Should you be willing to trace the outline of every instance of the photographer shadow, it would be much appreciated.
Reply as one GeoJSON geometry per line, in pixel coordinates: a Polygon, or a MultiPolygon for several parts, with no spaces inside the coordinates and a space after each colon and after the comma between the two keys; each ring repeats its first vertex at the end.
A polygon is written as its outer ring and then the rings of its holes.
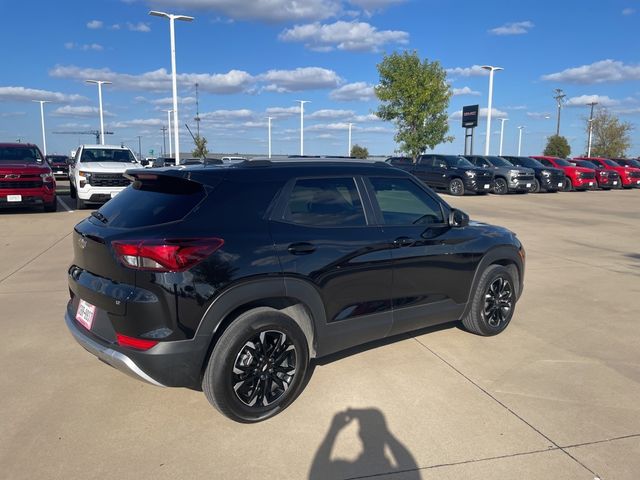
{"type": "Polygon", "coordinates": [[[415,460],[409,451],[388,429],[384,415],[379,409],[348,409],[344,412],[338,412],[334,417],[327,434],[317,451],[312,464],[309,475],[309,480],[322,480],[347,479],[366,475],[403,473],[402,480],[409,480],[419,479],[420,475],[415,460]],[[358,432],[362,445],[362,453],[354,460],[336,459],[332,461],[331,456],[338,434],[353,421],[358,421],[358,432]]]}

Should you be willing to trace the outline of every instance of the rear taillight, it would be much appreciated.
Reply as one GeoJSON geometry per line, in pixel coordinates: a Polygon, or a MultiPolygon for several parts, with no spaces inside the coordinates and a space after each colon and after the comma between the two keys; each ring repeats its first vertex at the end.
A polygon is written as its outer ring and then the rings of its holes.
{"type": "Polygon", "coordinates": [[[140,350],[148,350],[159,343],[157,340],[148,340],[131,337],[117,333],[116,335],[118,344],[121,346],[135,349],[140,350]]]}
{"type": "Polygon", "coordinates": [[[224,244],[224,240],[219,238],[191,238],[186,239],[138,240],[116,241],[112,244],[119,261],[124,265],[132,269],[164,272],[178,272],[186,270],[196,265],[220,248],[224,244]]]}

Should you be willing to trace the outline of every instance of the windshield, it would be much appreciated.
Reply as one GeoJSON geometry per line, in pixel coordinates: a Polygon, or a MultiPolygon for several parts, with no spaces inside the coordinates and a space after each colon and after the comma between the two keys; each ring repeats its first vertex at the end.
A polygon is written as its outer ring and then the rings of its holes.
{"type": "Polygon", "coordinates": [[[443,157],[446,163],[450,167],[461,167],[465,168],[474,167],[474,165],[465,158],[457,156],[451,155],[443,157]]]}
{"type": "Polygon", "coordinates": [[[506,160],[500,157],[494,156],[489,156],[491,157],[486,157],[487,161],[493,165],[493,166],[500,167],[512,167],[513,165],[506,160]]]}
{"type": "Polygon", "coordinates": [[[572,166],[571,163],[564,159],[556,158],[555,157],[555,162],[560,166],[572,166]]]}
{"type": "Polygon", "coordinates": [[[596,170],[596,169],[600,168],[593,163],[589,161],[573,161],[575,162],[577,166],[588,168],[596,170]]]}
{"type": "Polygon", "coordinates": [[[82,163],[87,162],[125,162],[130,163],[135,162],[135,158],[129,150],[125,149],[92,148],[84,149],[80,160],[82,163]]]}
{"type": "Polygon", "coordinates": [[[531,168],[541,168],[545,166],[537,160],[532,158],[526,157],[515,157],[510,159],[514,165],[516,165],[531,168]]]}
{"type": "Polygon", "coordinates": [[[3,162],[10,163],[8,162],[31,163],[38,163],[42,162],[42,158],[38,149],[34,147],[22,146],[8,146],[6,147],[0,147],[0,163],[3,162]]]}
{"type": "Polygon", "coordinates": [[[65,163],[68,157],[64,156],[47,156],[46,159],[50,162],[61,163],[65,163]]]}
{"type": "Polygon", "coordinates": [[[614,161],[609,159],[606,159],[602,161],[607,165],[613,167],[620,167],[620,165],[614,161]]]}
{"type": "Polygon", "coordinates": [[[640,161],[636,160],[625,160],[626,167],[627,166],[633,167],[637,168],[640,168],[640,161]]]}

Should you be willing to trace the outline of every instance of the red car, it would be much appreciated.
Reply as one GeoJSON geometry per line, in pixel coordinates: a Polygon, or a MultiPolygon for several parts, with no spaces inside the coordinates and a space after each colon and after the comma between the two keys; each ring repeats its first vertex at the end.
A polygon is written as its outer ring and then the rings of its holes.
{"type": "Polygon", "coordinates": [[[595,157],[590,158],[586,157],[578,157],[575,159],[589,161],[606,170],[617,172],[620,176],[621,181],[623,188],[640,188],[640,169],[638,168],[622,166],[615,161],[607,158],[595,157]]]}
{"type": "Polygon", "coordinates": [[[609,190],[613,188],[622,188],[622,183],[620,179],[620,175],[615,171],[606,169],[598,163],[594,163],[590,161],[574,158],[569,162],[575,165],[581,167],[593,169],[596,171],[596,178],[598,187],[604,190],[609,190]]]}
{"type": "Polygon", "coordinates": [[[546,156],[532,156],[546,166],[563,170],[566,177],[564,191],[579,190],[592,190],[597,188],[597,183],[595,170],[589,168],[579,167],[571,164],[568,160],[556,157],[546,156]]]}
{"type": "Polygon", "coordinates": [[[41,205],[46,212],[57,211],[56,185],[52,170],[37,146],[32,144],[12,143],[0,143],[0,206],[16,206],[41,205]]]}

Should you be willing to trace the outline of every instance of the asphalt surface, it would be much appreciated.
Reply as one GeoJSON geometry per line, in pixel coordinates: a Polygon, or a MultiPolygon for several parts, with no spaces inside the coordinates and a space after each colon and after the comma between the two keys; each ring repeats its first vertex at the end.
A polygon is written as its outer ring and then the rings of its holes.
{"type": "Polygon", "coordinates": [[[528,252],[525,290],[510,327],[493,339],[474,336],[450,325],[353,350],[319,363],[304,392],[288,410],[273,419],[253,426],[230,422],[211,408],[201,393],[184,389],[163,389],[138,382],[101,363],[77,345],[65,328],[63,314],[68,296],[65,271],[72,257],[70,231],[89,211],[73,211],[74,203],[62,195],[58,213],[22,210],[0,212],[0,323],[4,337],[0,351],[0,477],[9,479],[198,478],[325,479],[339,478],[414,479],[640,479],[640,226],[640,191],[597,192],[445,198],[477,219],[502,225],[517,232],[528,252]]]}

